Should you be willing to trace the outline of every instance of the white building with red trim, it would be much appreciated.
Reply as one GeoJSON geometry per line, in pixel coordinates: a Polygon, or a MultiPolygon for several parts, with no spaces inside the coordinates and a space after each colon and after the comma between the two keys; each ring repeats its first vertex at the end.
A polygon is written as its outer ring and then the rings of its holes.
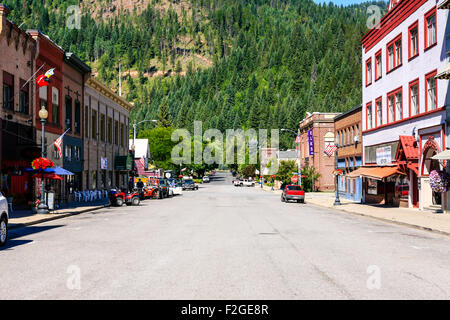
{"type": "Polygon", "coordinates": [[[365,181],[363,186],[364,200],[368,202],[389,203],[398,203],[408,207],[435,208],[446,202],[445,195],[432,193],[428,175],[433,170],[442,168],[442,163],[430,158],[445,149],[446,113],[448,80],[435,78],[439,71],[444,69],[447,63],[446,30],[447,26],[448,10],[437,10],[437,0],[391,0],[388,11],[376,26],[369,30],[362,38],[363,81],[362,96],[363,101],[362,122],[363,163],[365,167],[379,167],[375,175],[369,176],[363,167],[360,172],[365,181]]]}

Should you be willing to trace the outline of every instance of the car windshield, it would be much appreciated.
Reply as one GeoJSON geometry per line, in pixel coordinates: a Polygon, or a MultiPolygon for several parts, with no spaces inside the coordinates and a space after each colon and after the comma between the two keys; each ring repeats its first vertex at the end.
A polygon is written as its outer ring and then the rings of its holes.
{"type": "Polygon", "coordinates": [[[287,190],[301,191],[302,190],[300,186],[287,186],[287,190]]]}
{"type": "Polygon", "coordinates": [[[185,184],[193,184],[193,180],[185,180],[185,184]]]}

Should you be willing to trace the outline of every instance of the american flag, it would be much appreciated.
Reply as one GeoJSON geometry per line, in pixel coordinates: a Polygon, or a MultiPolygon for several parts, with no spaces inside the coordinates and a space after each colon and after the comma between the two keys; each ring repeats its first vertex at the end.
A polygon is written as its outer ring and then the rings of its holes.
{"type": "Polygon", "coordinates": [[[145,162],[144,157],[141,157],[139,160],[140,163],[145,170],[145,162]]]}
{"type": "Polygon", "coordinates": [[[328,144],[325,148],[324,153],[328,155],[328,157],[331,157],[337,149],[337,147],[333,144],[328,144]]]}
{"type": "Polygon", "coordinates": [[[54,143],[54,145],[58,151],[60,157],[62,157],[62,151],[61,146],[64,135],[70,130],[68,128],[54,143]]]}

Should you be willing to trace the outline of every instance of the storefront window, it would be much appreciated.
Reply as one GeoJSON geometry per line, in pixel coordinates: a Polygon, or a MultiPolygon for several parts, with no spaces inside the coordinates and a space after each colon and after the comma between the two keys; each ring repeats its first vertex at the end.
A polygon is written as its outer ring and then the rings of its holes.
{"type": "Polygon", "coordinates": [[[372,179],[368,179],[367,182],[367,192],[368,194],[377,195],[377,181],[372,179]]]}

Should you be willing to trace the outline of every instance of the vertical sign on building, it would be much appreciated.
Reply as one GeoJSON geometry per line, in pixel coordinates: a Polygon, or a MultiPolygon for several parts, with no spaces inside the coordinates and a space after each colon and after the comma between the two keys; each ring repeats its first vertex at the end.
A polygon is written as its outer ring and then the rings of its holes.
{"type": "Polygon", "coordinates": [[[309,154],[310,156],[314,156],[314,145],[313,134],[313,130],[311,129],[312,130],[308,130],[308,140],[309,150],[309,154]]]}

